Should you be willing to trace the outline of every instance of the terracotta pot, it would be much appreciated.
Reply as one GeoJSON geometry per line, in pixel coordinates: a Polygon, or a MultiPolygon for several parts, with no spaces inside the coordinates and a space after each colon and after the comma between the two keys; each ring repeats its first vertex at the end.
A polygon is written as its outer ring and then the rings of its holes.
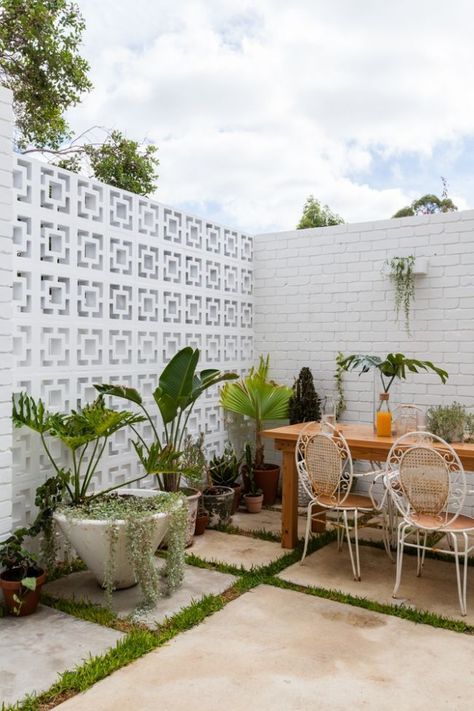
{"type": "Polygon", "coordinates": [[[203,535],[209,523],[209,515],[206,513],[198,513],[196,521],[194,536],[203,535]]]}
{"type": "Polygon", "coordinates": [[[280,471],[280,467],[276,465],[267,464],[260,468],[254,470],[255,487],[263,492],[263,504],[266,506],[271,506],[275,504],[277,495],[280,471]]]}
{"type": "Polygon", "coordinates": [[[22,586],[20,581],[8,578],[13,576],[15,571],[4,571],[0,576],[0,587],[3,591],[5,603],[9,613],[16,616],[25,616],[33,614],[36,610],[39,603],[41,588],[45,581],[46,577],[42,568],[35,571],[31,572],[31,577],[37,577],[36,590],[26,590],[22,586]],[[14,598],[15,595],[21,598],[20,605],[14,598]],[[18,611],[14,610],[19,607],[18,611]]]}
{"type": "Polygon", "coordinates": [[[209,515],[209,528],[213,528],[220,525],[225,525],[229,523],[231,519],[232,508],[234,501],[234,491],[232,488],[223,486],[211,486],[204,490],[202,497],[202,505],[209,515]]]}
{"type": "Polygon", "coordinates": [[[234,483],[230,486],[234,491],[234,499],[231,512],[232,515],[238,511],[240,505],[242,492],[242,485],[234,483]]]}
{"type": "MultiPolygon", "coordinates": [[[[312,520],[311,525],[311,529],[313,533],[321,533],[326,531],[326,512],[323,516],[319,516],[317,520],[312,520]]],[[[325,511],[324,507],[313,506],[312,513],[318,513],[321,511],[325,511]]]]}
{"type": "Polygon", "coordinates": [[[255,495],[249,494],[245,494],[243,498],[248,512],[251,513],[259,513],[262,509],[264,498],[264,494],[255,495]]]}

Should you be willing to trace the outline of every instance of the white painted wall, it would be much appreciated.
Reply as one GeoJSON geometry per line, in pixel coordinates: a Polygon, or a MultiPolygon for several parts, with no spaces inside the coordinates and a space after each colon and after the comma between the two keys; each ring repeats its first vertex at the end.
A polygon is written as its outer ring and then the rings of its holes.
{"type": "MultiPolygon", "coordinates": [[[[255,236],[255,352],[271,353],[272,376],[290,385],[302,366],[311,366],[318,392],[323,395],[333,392],[336,353],[340,350],[347,354],[362,352],[383,355],[389,352],[400,351],[413,357],[430,360],[449,371],[449,382],[444,386],[435,375],[419,375],[400,386],[398,397],[400,402],[413,402],[425,406],[457,400],[474,409],[474,210],[449,214],[398,219],[255,236]],[[380,273],[387,257],[410,255],[428,258],[427,275],[416,277],[416,297],[412,327],[413,337],[407,337],[402,324],[394,323],[393,288],[388,278],[380,273]]],[[[374,376],[347,374],[345,387],[348,406],[343,418],[348,421],[371,422],[374,376]]]]}
{"type": "Polygon", "coordinates": [[[11,105],[12,93],[0,86],[0,540],[4,539],[10,532],[12,520],[12,462],[11,447],[12,431],[10,415],[11,405],[10,406],[12,383],[12,309],[11,305],[12,279],[12,168],[13,161],[12,150],[12,133],[13,121],[11,105]]]}

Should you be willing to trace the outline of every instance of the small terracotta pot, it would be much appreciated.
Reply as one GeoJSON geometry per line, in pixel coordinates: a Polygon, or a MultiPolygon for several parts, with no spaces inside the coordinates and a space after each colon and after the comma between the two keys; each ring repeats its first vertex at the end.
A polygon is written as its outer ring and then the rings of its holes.
{"type": "MultiPolygon", "coordinates": [[[[312,519],[311,525],[311,529],[313,533],[321,533],[326,531],[326,514],[322,515],[324,516],[320,516],[315,520],[312,519]]],[[[322,507],[313,506],[312,513],[318,513],[326,510],[322,507]]]]}
{"type": "Polygon", "coordinates": [[[11,571],[4,571],[0,576],[0,587],[3,591],[6,606],[9,613],[16,616],[25,616],[33,614],[38,607],[42,585],[45,583],[46,577],[44,570],[40,569],[36,573],[32,573],[31,577],[37,577],[36,590],[26,590],[22,588],[21,581],[15,580],[9,580],[7,576],[11,576],[11,571]],[[21,604],[14,600],[15,595],[21,598],[21,604]],[[14,610],[19,607],[18,611],[14,610]]]}
{"type": "Polygon", "coordinates": [[[203,513],[198,513],[196,521],[194,536],[203,535],[208,525],[209,521],[209,516],[206,511],[203,513]]]}
{"type": "Polygon", "coordinates": [[[248,512],[251,513],[259,513],[262,509],[264,498],[264,494],[255,495],[249,494],[245,494],[243,498],[248,512]]]}
{"type": "Polygon", "coordinates": [[[254,469],[254,474],[255,486],[263,492],[263,504],[266,506],[270,506],[274,505],[277,497],[278,487],[280,472],[280,467],[276,465],[266,464],[262,468],[254,469]]]}
{"type": "Polygon", "coordinates": [[[231,512],[232,515],[236,513],[239,508],[241,500],[242,490],[242,486],[239,484],[234,483],[230,486],[234,491],[234,499],[231,512]]]}

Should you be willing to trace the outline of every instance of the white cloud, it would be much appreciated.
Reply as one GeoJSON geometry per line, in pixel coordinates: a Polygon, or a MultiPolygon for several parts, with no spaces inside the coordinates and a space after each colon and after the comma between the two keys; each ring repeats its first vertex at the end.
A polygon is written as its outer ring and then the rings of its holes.
{"type": "MultiPolygon", "coordinates": [[[[463,0],[450,5],[438,0],[399,0],[391,5],[374,0],[297,0],[291,4],[283,0],[236,1],[232,0],[100,0],[79,0],[87,25],[85,52],[90,61],[95,89],[69,117],[78,131],[93,123],[117,127],[136,138],[148,138],[159,145],[161,162],[158,198],[171,204],[192,203],[218,212],[219,217],[251,231],[292,228],[298,219],[306,196],[311,192],[350,221],[386,217],[410,200],[414,192],[393,181],[391,189],[381,189],[372,171],[374,150],[394,161],[393,176],[397,176],[396,158],[405,150],[428,158],[440,141],[458,142],[473,133],[474,95],[471,88],[474,53],[471,36],[474,8],[463,0]],[[364,176],[363,184],[350,178],[356,173],[364,176]]],[[[462,184],[448,176],[461,206],[468,205],[462,184]]]]}

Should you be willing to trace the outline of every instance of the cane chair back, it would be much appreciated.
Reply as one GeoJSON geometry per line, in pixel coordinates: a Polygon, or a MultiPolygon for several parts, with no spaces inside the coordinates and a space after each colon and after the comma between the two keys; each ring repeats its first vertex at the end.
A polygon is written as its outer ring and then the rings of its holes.
{"type": "Polygon", "coordinates": [[[387,466],[389,491],[399,511],[406,518],[427,529],[441,529],[451,524],[460,513],[466,496],[466,482],[464,470],[458,456],[450,445],[435,435],[424,433],[409,433],[399,438],[394,444],[387,458],[387,466]]]}
{"type": "Polygon", "coordinates": [[[299,436],[296,447],[296,463],[299,477],[313,498],[324,497],[325,501],[336,506],[344,501],[350,490],[353,476],[352,460],[349,448],[343,435],[330,425],[326,424],[327,432],[314,432],[314,423],[309,423],[302,431],[299,436]]]}

